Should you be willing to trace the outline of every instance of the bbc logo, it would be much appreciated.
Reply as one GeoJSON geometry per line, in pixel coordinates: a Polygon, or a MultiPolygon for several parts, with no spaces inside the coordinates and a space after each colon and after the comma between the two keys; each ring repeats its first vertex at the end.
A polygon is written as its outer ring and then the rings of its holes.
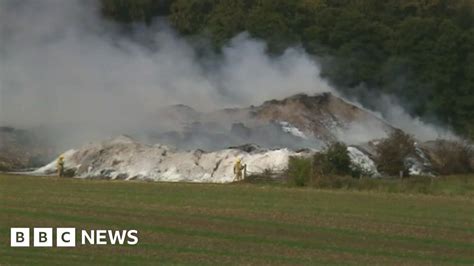
{"type": "MultiPolygon", "coordinates": [[[[33,241],[33,247],[53,247],[53,228],[33,228],[33,233],[32,237],[33,241]]],[[[10,228],[10,247],[29,247],[31,243],[30,240],[30,228],[10,228]]],[[[56,247],[76,247],[76,228],[56,228],[56,247]]]]}
{"type": "MultiPolygon", "coordinates": [[[[42,228],[33,228],[33,235],[30,228],[10,228],[10,247],[30,247],[32,239],[32,243],[33,247],[54,247],[54,243],[56,247],[76,247],[76,228],[57,228],[53,230],[53,228],[46,227],[42,228]],[[56,239],[55,243],[52,242],[56,239]]],[[[102,229],[98,230],[79,230],[78,233],[79,245],[137,245],[139,241],[138,234],[138,230],[107,230],[102,229]]]]}

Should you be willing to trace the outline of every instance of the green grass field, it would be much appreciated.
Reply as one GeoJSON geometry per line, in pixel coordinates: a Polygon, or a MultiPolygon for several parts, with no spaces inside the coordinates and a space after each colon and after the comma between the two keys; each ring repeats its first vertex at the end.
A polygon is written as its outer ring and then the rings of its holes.
{"type": "Polygon", "coordinates": [[[0,265],[19,264],[53,264],[68,265],[97,263],[106,264],[251,264],[259,265],[268,264],[357,264],[361,265],[384,264],[398,265],[439,264],[459,264],[474,265],[474,199],[471,195],[453,196],[352,191],[342,190],[322,190],[258,184],[208,185],[62,179],[51,177],[32,177],[0,175],[0,265]],[[75,227],[79,229],[139,229],[140,243],[136,246],[79,246],[75,248],[9,248],[9,227],[38,227],[75,227]]]}

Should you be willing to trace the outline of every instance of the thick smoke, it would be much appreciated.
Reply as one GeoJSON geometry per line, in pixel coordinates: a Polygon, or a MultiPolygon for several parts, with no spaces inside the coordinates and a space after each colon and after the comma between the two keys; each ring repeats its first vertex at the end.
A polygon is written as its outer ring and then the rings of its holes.
{"type": "Polygon", "coordinates": [[[386,95],[379,98],[378,109],[383,113],[383,117],[394,126],[404,130],[405,132],[414,136],[418,139],[424,141],[439,139],[459,140],[459,137],[450,130],[443,127],[427,123],[416,117],[413,117],[404,110],[395,98],[386,95]]]}
{"type": "Polygon", "coordinates": [[[284,97],[303,92],[312,93],[329,91],[336,93],[319,75],[320,70],[316,61],[299,48],[289,48],[281,56],[271,57],[265,54],[266,44],[243,33],[233,38],[220,54],[211,53],[203,60],[193,43],[177,34],[164,22],[157,21],[151,28],[136,26],[132,34],[124,34],[116,25],[101,18],[97,1],[63,0],[1,0],[0,8],[0,125],[28,128],[41,126],[56,131],[68,129],[69,141],[75,138],[83,140],[125,133],[141,128],[156,128],[165,121],[154,120],[154,114],[161,107],[173,104],[185,104],[202,111],[231,106],[245,106],[261,103],[266,100],[284,97]]]}
{"type": "Polygon", "coordinates": [[[1,122],[20,126],[36,124],[65,123],[72,122],[117,125],[140,121],[144,113],[151,113],[161,106],[173,104],[185,104],[200,110],[208,110],[231,105],[237,106],[257,104],[270,98],[280,98],[299,92],[314,92],[331,90],[319,77],[319,67],[300,49],[288,49],[282,56],[271,58],[265,55],[265,44],[242,34],[234,38],[225,49],[221,56],[215,56],[213,64],[202,64],[192,45],[174,32],[164,23],[160,23],[147,30],[137,27],[136,31],[149,31],[136,34],[150,36],[145,45],[133,38],[125,37],[111,24],[101,19],[95,2],[51,0],[41,1],[16,1],[2,0],[0,4],[2,24],[1,75],[2,84],[1,99],[1,122]]]}

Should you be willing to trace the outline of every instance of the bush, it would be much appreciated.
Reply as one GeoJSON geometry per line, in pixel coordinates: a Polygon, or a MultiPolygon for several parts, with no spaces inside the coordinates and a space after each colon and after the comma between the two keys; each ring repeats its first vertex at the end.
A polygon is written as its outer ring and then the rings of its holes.
{"type": "Polygon", "coordinates": [[[342,143],[337,142],[330,145],[324,153],[319,153],[314,156],[313,161],[313,167],[315,176],[319,176],[342,175],[340,176],[348,175],[352,175],[351,165],[351,161],[347,151],[346,145],[342,143]]]}
{"type": "Polygon", "coordinates": [[[400,170],[407,174],[408,170],[405,165],[405,158],[409,155],[415,153],[415,149],[414,142],[413,138],[409,135],[399,130],[394,130],[387,139],[382,140],[376,147],[377,155],[377,166],[379,171],[384,173],[388,175],[395,176],[399,175],[400,170]]]}
{"type": "Polygon", "coordinates": [[[291,181],[297,186],[306,186],[310,180],[311,179],[312,171],[311,172],[312,164],[311,159],[302,157],[290,157],[287,173],[288,176],[291,181]]]}
{"type": "Polygon", "coordinates": [[[326,160],[327,164],[326,167],[326,171],[331,174],[340,175],[344,175],[351,174],[351,167],[350,169],[351,161],[347,151],[347,147],[344,143],[337,142],[330,145],[326,153],[326,160]]]}
{"type": "Polygon", "coordinates": [[[457,174],[471,173],[474,171],[472,163],[474,159],[474,152],[471,146],[467,143],[462,142],[458,141],[450,141],[438,140],[435,145],[430,155],[433,166],[433,170],[442,175],[457,174]]]}

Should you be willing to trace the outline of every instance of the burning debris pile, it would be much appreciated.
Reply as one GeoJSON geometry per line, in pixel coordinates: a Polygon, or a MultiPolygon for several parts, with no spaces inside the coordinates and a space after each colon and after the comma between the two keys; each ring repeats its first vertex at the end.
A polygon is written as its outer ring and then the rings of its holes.
{"type": "MultiPolygon", "coordinates": [[[[206,114],[200,113],[186,106],[175,106],[160,114],[176,118],[173,130],[151,134],[152,143],[161,143],[152,145],[143,144],[129,137],[122,136],[109,140],[90,144],[76,150],[69,150],[63,154],[65,161],[65,173],[70,176],[85,178],[99,178],[133,180],[151,180],[156,181],[225,183],[235,181],[233,166],[237,159],[241,159],[247,166],[248,175],[256,175],[264,173],[285,173],[291,156],[312,156],[334,142],[346,143],[352,169],[373,177],[379,177],[387,174],[380,166],[380,139],[388,140],[391,135],[407,136],[410,148],[398,159],[398,165],[406,169],[410,175],[430,175],[436,173],[432,164],[436,145],[417,142],[400,130],[391,126],[371,113],[328,93],[313,96],[298,95],[279,101],[269,101],[260,106],[238,109],[225,109],[206,114]],[[204,147],[210,152],[203,151],[204,147]]],[[[36,170],[33,174],[56,174],[56,160],[36,170]]],[[[389,147],[399,147],[398,140],[393,140],[389,147]]]]}
{"type": "MultiPolygon", "coordinates": [[[[285,171],[290,156],[300,156],[304,153],[293,152],[287,149],[272,150],[231,148],[214,152],[205,152],[201,150],[195,150],[183,152],[174,150],[162,145],[144,145],[126,136],[121,136],[110,140],[90,144],[78,150],[69,150],[63,154],[65,161],[65,174],[85,178],[99,178],[133,180],[150,180],[155,181],[224,183],[234,181],[233,167],[237,158],[241,158],[244,163],[248,165],[247,174],[256,174],[268,171],[279,173],[285,171]]],[[[39,175],[56,173],[56,160],[49,164],[32,172],[39,175]]]]}
{"type": "MultiPolygon", "coordinates": [[[[65,162],[65,172],[67,176],[73,176],[81,178],[97,178],[131,180],[143,180],[177,182],[223,183],[234,182],[233,166],[237,159],[241,159],[243,163],[247,165],[247,175],[257,175],[266,173],[283,174],[287,168],[290,157],[295,156],[302,156],[307,157],[313,155],[315,151],[306,150],[297,152],[286,149],[267,150],[255,145],[245,145],[212,152],[206,152],[201,150],[179,151],[160,144],[152,145],[142,144],[127,136],[121,136],[108,140],[89,144],[80,149],[66,151],[63,155],[65,162]]],[[[380,176],[374,163],[369,156],[356,147],[350,146],[348,150],[352,165],[375,177],[380,176]]],[[[49,164],[36,170],[31,174],[40,175],[52,175],[57,173],[57,164],[55,159],[49,164]]]]}
{"type": "Polygon", "coordinates": [[[326,143],[335,141],[355,142],[364,142],[370,140],[376,133],[378,137],[386,137],[394,128],[371,113],[345,101],[344,100],[329,93],[323,93],[312,96],[301,94],[290,97],[280,101],[275,100],[266,102],[261,106],[256,108],[253,112],[256,120],[264,122],[275,121],[283,121],[297,127],[298,132],[302,132],[307,136],[314,138],[326,143]],[[352,136],[352,138],[346,135],[355,134],[353,126],[364,127],[365,136],[352,136]]]}
{"type": "Polygon", "coordinates": [[[220,149],[245,143],[256,143],[266,148],[272,149],[284,147],[297,150],[306,148],[321,149],[330,142],[341,141],[350,144],[357,144],[369,141],[374,139],[386,137],[395,129],[387,123],[370,112],[347,102],[329,93],[324,93],[311,96],[300,94],[281,100],[268,101],[259,106],[246,108],[223,109],[209,113],[200,113],[189,107],[181,105],[163,110],[158,117],[174,117],[173,121],[178,121],[172,131],[158,132],[151,135],[153,141],[184,149],[193,149],[205,147],[212,149],[220,149]]]}

